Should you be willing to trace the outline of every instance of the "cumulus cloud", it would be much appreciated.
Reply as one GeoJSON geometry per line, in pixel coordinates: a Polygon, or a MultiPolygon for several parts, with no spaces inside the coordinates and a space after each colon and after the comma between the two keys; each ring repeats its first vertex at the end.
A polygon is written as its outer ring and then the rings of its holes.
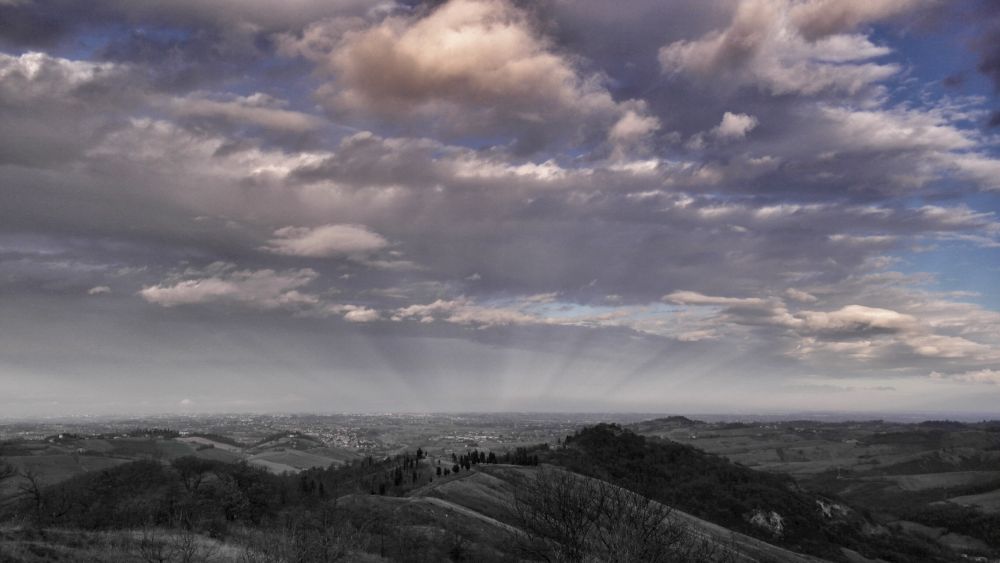
{"type": "Polygon", "coordinates": [[[637,113],[641,105],[616,103],[598,75],[586,75],[573,60],[556,53],[548,40],[541,36],[527,13],[505,0],[454,0],[414,16],[391,16],[367,28],[343,30],[343,21],[318,22],[301,37],[286,37],[283,43],[284,53],[305,55],[335,78],[316,93],[322,102],[336,112],[358,112],[396,121],[426,118],[428,123],[441,122],[456,133],[492,132],[507,129],[528,144],[554,136],[582,140],[582,136],[612,128],[616,140],[645,134],[657,128],[657,118],[637,113]]]}
{"type": "Polygon", "coordinates": [[[380,314],[376,311],[372,309],[363,307],[356,307],[347,311],[344,315],[344,319],[350,322],[362,323],[371,322],[380,319],[380,314]]]}
{"type": "Polygon", "coordinates": [[[319,316],[340,315],[346,321],[353,323],[367,323],[379,320],[382,316],[380,312],[374,309],[365,306],[349,304],[329,303],[320,309],[316,314],[319,316]]]}
{"type": "Polygon", "coordinates": [[[745,114],[736,114],[726,111],[721,122],[713,131],[716,136],[723,139],[743,139],[752,130],[757,126],[758,122],[757,118],[753,116],[745,114]]]}
{"type": "Polygon", "coordinates": [[[87,101],[87,96],[92,92],[96,94],[101,90],[101,82],[113,80],[125,72],[124,68],[113,63],[107,63],[65,59],[38,52],[27,52],[20,55],[10,55],[0,52],[0,93],[5,103],[34,104],[41,100],[53,100],[69,102],[75,97],[77,105],[87,101]]]}
{"type": "Polygon", "coordinates": [[[295,256],[314,257],[350,256],[369,254],[387,247],[389,243],[384,237],[360,225],[337,224],[335,225],[325,225],[313,228],[301,227],[284,227],[273,232],[275,236],[263,249],[275,253],[295,256]]]}
{"type": "Polygon", "coordinates": [[[0,54],[0,126],[5,132],[0,141],[0,162],[33,166],[75,160],[89,146],[99,141],[108,130],[113,129],[115,112],[134,108],[141,96],[136,90],[127,67],[111,63],[67,59],[43,53],[30,51],[19,55],[0,54]]]}
{"type": "Polygon", "coordinates": [[[88,295],[98,295],[107,294],[111,293],[111,288],[107,286],[97,286],[90,288],[87,292],[88,295]]]}
{"type": "Polygon", "coordinates": [[[664,71],[670,73],[689,73],[700,78],[735,85],[754,85],[773,95],[798,94],[811,95],[830,90],[854,94],[873,83],[886,79],[898,71],[898,66],[871,61],[890,52],[888,48],[874,44],[865,36],[848,32],[861,23],[873,21],[898,13],[917,3],[913,2],[875,2],[881,9],[861,8],[861,3],[816,1],[804,4],[785,0],[750,0],[737,3],[727,27],[714,30],[697,39],[675,41],[661,48],[658,58],[664,71]]]}
{"type": "Polygon", "coordinates": [[[317,304],[320,300],[314,295],[301,292],[300,289],[316,280],[318,275],[314,270],[306,268],[281,272],[268,269],[258,270],[234,270],[230,264],[212,269],[217,273],[170,281],[145,287],[138,294],[148,302],[166,307],[212,303],[234,303],[264,310],[286,308],[293,309],[317,304]]]}

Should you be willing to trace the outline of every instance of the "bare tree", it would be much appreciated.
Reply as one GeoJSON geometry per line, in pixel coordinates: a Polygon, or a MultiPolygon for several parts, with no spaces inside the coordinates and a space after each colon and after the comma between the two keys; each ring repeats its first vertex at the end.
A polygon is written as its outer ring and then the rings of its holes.
{"type": "Polygon", "coordinates": [[[43,484],[40,476],[34,469],[28,468],[18,473],[22,480],[18,487],[18,495],[30,500],[33,511],[35,526],[40,526],[44,525],[45,507],[46,497],[43,484]]]}
{"type": "Polygon", "coordinates": [[[17,469],[11,464],[5,461],[0,460],[0,483],[6,480],[14,477],[18,475],[17,469]]]}
{"type": "Polygon", "coordinates": [[[314,513],[289,514],[285,519],[277,533],[261,536],[251,536],[238,559],[239,563],[274,563],[292,561],[299,563],[332,563],[338,561],[349,560],[354,552],[363,550],[369,539],[365,524],[357,526],[346,518],[346,514],[337,509],[336,501],[329,501],[314,513]]]}
{"type": "Polygon", "coordinates": [[[170,547],[163,533],[153,528],[144,528],[140,533],[137,546],[139,556],[147,563],[166,563],[171,561],[170,547]]]}
{"type": "Polygon", "coordinates": [[[16,472],[21,480],[17,487],[16,496],[29,501],[32,511],[33,524],[39,528],[50,525],[70,512],[73,507],[71,499],[63,488],[47,486],[39,473],[33,469],[29,468],[16,472]]]}
{"type": "Polygon", "coordinates": [[[140,558],[147,563],[200,563],[213,560],[219,552],[218,546],[207,541],[192,530],[181,530],[176,533],[170,533],[151,527],[145,527],[140,531],[136,547],[140,558]]]}
{"type": "Polygon", "coordinates": [[[544,467],[532,476],[523,478],[516,485],[512,510],[514,519],[522,533],[518,539],[519,546],[525,553],[551,562],[574,563],[597,561],[612,563],[642,561],[651,563],[701,561],[716,561],[728,559],[727,553],[716,548],[711,541],[700,540],[672,514],[672,509],[636,493],[604,481],[583,477],[570,472],[544,467]]]}

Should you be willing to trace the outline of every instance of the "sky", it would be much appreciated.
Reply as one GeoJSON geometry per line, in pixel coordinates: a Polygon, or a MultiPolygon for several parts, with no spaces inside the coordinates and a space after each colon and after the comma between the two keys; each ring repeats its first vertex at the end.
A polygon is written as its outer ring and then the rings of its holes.
{"type": "Polygon", "coordinates": [[[344,0],[0,0],[0,416],[186,412],[546,411],[717,413],[812,411],[1000,413],[1000,4],[986,0],[454,0],[433,2],[344,0]]]}

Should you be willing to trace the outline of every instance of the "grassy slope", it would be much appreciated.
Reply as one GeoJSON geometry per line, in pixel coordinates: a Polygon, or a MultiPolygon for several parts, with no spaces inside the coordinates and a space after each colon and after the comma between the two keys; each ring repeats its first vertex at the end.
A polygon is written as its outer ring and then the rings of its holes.
{"type": "MultiPolygon", "coordinates": [[[[533,476],[540,469],[533,467],[525,467],[499,465],[495,466],[479,466],[475,471],[462,473],[457,477],[438,481],[409,493],[412,498],[428,498],[443,501],[455,507],[473,512],[485,521],[493,521],[498,528],[516,526],[517,522],[513,519],[509,508],[513,499],[514,483],[519,479],[533,476]]],[[[675,510],[673,514],[696,538],[708,540],[719,546],[738,546],[737,551],[742,554],[739,560],[748,561],[764,560],[778,563],[792,563],[818,561],[822,559],[799,554],[735,532],[680,511],[675,510]]]]}

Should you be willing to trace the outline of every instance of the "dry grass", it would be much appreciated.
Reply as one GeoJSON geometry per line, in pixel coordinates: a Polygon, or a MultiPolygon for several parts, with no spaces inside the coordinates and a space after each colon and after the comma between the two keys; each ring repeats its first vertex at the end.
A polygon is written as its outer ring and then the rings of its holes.
{"type": "Polygon", "coordinates": [[[197,534],[157,529],[129,530],[102,532],[54,529],[35,530],[30,528],[9,527],[0,530],[0,561],[7,563],[29,563],[55,561],[75,562],[82,561],[97,563],[197,563],[236,563],[244,551],[241,547],[226,544],[197,534]]]}

